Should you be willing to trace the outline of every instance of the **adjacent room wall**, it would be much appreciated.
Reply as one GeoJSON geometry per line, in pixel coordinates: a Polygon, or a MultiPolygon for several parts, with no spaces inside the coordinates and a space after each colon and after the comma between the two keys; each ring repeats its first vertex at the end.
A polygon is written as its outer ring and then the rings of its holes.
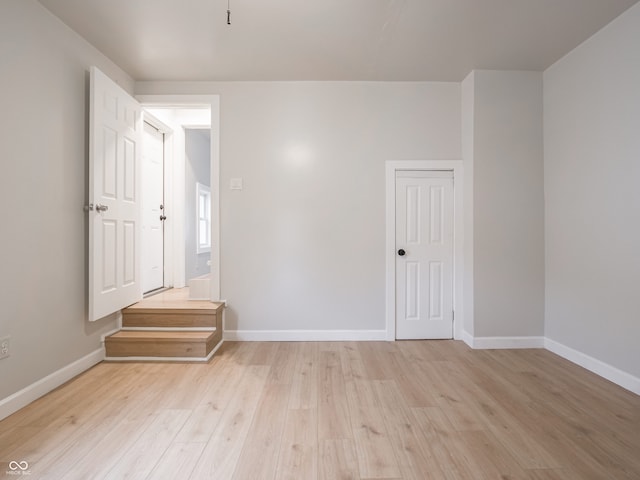
{"type": "Polygon", "coordinates": [[[546,303],[545,333],[549,339],[640,378],[640,294],[640,105],[640,3],[639,3],[544,72],[546,303]]]}
{"type": "Polygon", "coordinates": [[[467,333],[475,337],[538,337],[540,347],[544,330],[544,242],[542,100],[542,76],[541,72],[475,70],[463,83],[463,147],[468,178],[473,178],[472,194],[473,276],[473,331],[467,333]]]}
{"type": "Polygon", "coordinates": [[[204,129],[185,129],[185,136],[185,268],[185,279],[187,280],[209,273],[210,269],[207,263],[211,257],[210,252],[197,254],[197,210],[196,196],[197,182],[210,188],[211,168],[210,151],[211,147],[210,136],[210,130],[204,129]]]}
{"type": "Polygon", "coordinates": [[[464,257],[465,275],[463,281],[464,302],[463,339],[468,343],[472,343],[475,331],[474,324],[474,313],[475,309],[474,294],[474,205],[473,201],[474,195],[474,148],[475,72],[472,71],[464,80],[461,85],[461,147],[465,178],[464,207],[464,238],[465,242],[464,249],[464,257]]]}
{"type": "Polygon", "coordinates": [[[460,84],[454,83],[354,82],[140,83],[136,87],[137,94],[221,94],[221,280],[222,298],[227,300],[226,331],[241,330],[384,330],[385,225],[384,160],[437,159],[460,159],[460,84]],[[231,178],[243,178],[244,190],[229,190],[231,178]]]}
{"type": "Polygon", "coordinates": [[[63,24],[34,0],[3,0],[0,4],[0,57],[2,64],[0,79],[0,156],[1,160],[0,195],[3,217],[0,239],[0,307],[0,336],[11,335],[11,356],[0,361],[0,401],[39,380],[101,348],[101,335],[117,326],[114,316],[95,322],[87,322],[87,215],[82,208],[87,201],[88,147],[88,69],[95,64],[130,92],[134,83],[125,73],[63,24]]]}

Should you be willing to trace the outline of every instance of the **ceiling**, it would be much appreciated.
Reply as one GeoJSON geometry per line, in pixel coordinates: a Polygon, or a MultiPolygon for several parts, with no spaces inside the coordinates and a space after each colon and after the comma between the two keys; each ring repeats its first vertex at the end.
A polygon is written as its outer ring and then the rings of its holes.
{"type": "Polygon", "coordinates": [[[43,5],[137,80],[346,80],[461,81],[472,69],[543,70],[567,53],[639,0],[229,0],[232,14],[231,25],[226,24],[227,0],[39,0],[43,5]]]}

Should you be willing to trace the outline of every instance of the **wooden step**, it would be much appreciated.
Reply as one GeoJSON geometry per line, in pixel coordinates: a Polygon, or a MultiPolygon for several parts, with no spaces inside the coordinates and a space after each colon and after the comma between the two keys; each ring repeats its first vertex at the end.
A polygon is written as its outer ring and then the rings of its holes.
{"type": "Polygon", "coordinates": [[[202,302],[197,302],[193,301],[192,305],[180,306],[170,305],[156,306],[149,306],[148,301],[143,307],[139,304],[134,305],[122,310],[123,318],[123,327],[170,327],[175,328],[186,327],[190,328],[199,327],[213,327],[222,328],[219,324],[224,306],[224,303],[202,302]]]}
{"type": "Polygon", "coordinates": [[[157,331],[153,330],[137,331],[122,330],[105,338],[106,357],[169,357],[205,359],[221,339],[221,328],[211,331],[157,331]]]}

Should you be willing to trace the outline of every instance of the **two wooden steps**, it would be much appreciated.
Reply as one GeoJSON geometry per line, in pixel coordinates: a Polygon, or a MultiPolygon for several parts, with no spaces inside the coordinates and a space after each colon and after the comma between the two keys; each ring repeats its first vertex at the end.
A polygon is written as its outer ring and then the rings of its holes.
{"type": "Polygon", "coordinates": [[[207,361],[216,347],[222,341],[222,311],[225,303],[205,302],[193,302],[186,303],[166,304],[141,303],[133,305],[123,310],[123,328],[118,332],[105,338],[106,360],[134,360],[155,359],[201,361],[207,361]]]}

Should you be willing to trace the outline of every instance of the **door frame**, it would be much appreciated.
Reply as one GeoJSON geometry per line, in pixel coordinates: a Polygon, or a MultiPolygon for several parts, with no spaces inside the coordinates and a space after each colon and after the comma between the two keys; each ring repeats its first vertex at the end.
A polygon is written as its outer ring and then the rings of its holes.
{"type": "MultiPolygon", "coordinates": [[[[163,107],[186,108],[205,105],[210,107],[211,117],[210,121],[211,141],[210,159],[211,169],[211,213],[212,217],[211,226],[211,260],[212,268],[210,274],[210,301],[220,301],[220,269],[221,261],[220,238],[220,99],[219,95],[182,95],[160,94],[158,95],[136,95],[136,99],[142,104],[143,108],[163,107]]],[[[176,251],[175,255],[180,254],[184,256],[184,241],[181,248],[175,237],[182,232],[174,232],[174,239],[173,250],[176,251]]],[[[180,203],[174,197],[173,202],[174,208],[180,203]]],[[[175,163],[178,163],[174,159],[174,168],[180,168],[175,163]]],[[[174,281],[177,273],[174,265],[174,281]]]]}
{"type": "Polygon", "coordinates": [[[454,190],[454,241],[453,264],[453,307],[454,311],[453,326],[453,338],[458,340],[462,338],[464,319],[464,294],[463,289],[464,267],[464,173],[462,160],[390,160],[385,162],[386,202],[386,250],[385,254],[386,276],[385,307],[386,337],[387,341],[396,341],[396,172],[403,170],[444,170],[453,172],[454,190]]]}

